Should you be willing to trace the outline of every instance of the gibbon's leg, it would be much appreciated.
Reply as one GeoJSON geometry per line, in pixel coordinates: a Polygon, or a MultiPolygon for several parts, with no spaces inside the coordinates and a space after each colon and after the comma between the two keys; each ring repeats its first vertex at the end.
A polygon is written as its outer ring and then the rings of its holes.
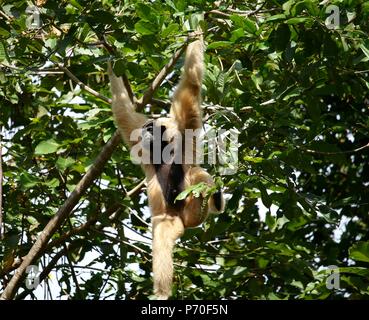
{"type": "Polygon", "coordinates": [[[186,52],[184,71],[182,75],[181,80],[175,92],[170,113],[174,116],[178,124],[178,128],[180,132],[184,132],[184,129],[193,129],[193,130],[201,128],[202,124],[200,104],[201,104],[201,88],[204,69],[204,56],[203,58],[204,46],[202,36],[198,39],[188,45],[186,52]]]}
{"type": "Polygon", "coordinates": [[[113,113],[116,123],[122,134],[124,140],[130,147],[138,142],[135,141],[131,141],[130,136],[133,130],[141,128],[145,123],[147,119],[144,115],[136,112],[133,105],[131,101],[128,93],[121,78],[116,76],[113,71],[110,62],[108,64],[108,72],[111,85],[112,99],[112,109],[113,113]]]}
{"type": "MultiPolygon", "coordinates": [[[[173,270],[173,259],[172,254],[176,239],[182,236],[184,232],[184,227],[181,219],[175,209],[171,209],[167,204],[162,191],[157,175],[153,174],[148,182],[147,186],[150,208],[152,216],[152,232],[153,236],[152,247],[153,271],[154,289],[154,294],[159,300],[168,299],[172,292],[173,270]]],[[[147,170],[150,176],[150,171],[154,169],[147,170]]]]}
{"type": "MultiPolygon", "coordinates": [[[[215,193],[208,199],[207,203],[204,203],[204,198],[200,196],[197,198],[192,195],[188,196],[185,201],[184,208],[181,214],[181,218],[185,227],[195,227],[202,223],[205,220],[209,213],[221,213],[224,209],[224,203],[223,194],[221,190],[220,190],[215,193]]],[[[197,184],[203,182],[210,186],[214,186],[214,182],[211,176],[206,171],[206,170],[200,167],[193,167],[188,169],[185,176],[186,187],[197,184]]]]}
{"type": "Polygon", "coordinates": [[[173,249],[176,240],[183,235],[184,230],[184,226],[181,218],[177,215],[161,214],[163,215],[157,215],[152,217],[153,229],[153,243],[152,245],[153,259],[154,292],[158,300],[166,300],[172,294],[173,268],[173,249]]]}

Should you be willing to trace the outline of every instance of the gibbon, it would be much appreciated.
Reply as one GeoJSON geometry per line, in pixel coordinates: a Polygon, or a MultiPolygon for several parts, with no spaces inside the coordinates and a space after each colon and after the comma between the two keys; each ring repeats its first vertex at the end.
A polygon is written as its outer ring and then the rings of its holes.
{"type": "Polygon", "coordinates": [[[202,168],[196,164],[196,147],[194,148],[196,136],[190,137],[190,142],[183,137],[188,130],[202,129],[201,96],[201,89],[204,70],[204,46],[201,34],[197,39],[189,44],[186,50],[184,69],[180,82],[174,94],[169,117],[148,120],[146,116],[136,112],[121,78],[115,76],[109,63],[108,68],[112,94],[112,109],[116,124],[120,131],[126,144],[132,149],[139,147],[142,158],[144,153],[149,154],[149,161],[141,164],[146,176],[148,199],[152,217],[153,242],[152,247],[154,293],[157,299],[168,299],[172,290],[173,266],[173,248],[176,240],[183,235],[185,228],[194,227],[202,223],[210,213],[218,213],[224,210],[224,202],[222,190],[218,190],[209,197],[203,194],[197,197],[190,193],[184,200],[176,200],[177,196],[189,187],[200,183],[204,183],[211,187],[215,185],[211,176],[202,168]],[[169,160],[164,161],[163,156],[159,156],[159,161],[155,161],[155,151],[159,148],[160,153],[171,144],[175,146],[170,153],[169,160]],[[189,153],[195,155],[190,164],[183,161],[189,153]],[[139,133],[139,139],[133,137],[137,129],[139,133]],[[174,161],[176,157],[182,161],[174,161]]]}

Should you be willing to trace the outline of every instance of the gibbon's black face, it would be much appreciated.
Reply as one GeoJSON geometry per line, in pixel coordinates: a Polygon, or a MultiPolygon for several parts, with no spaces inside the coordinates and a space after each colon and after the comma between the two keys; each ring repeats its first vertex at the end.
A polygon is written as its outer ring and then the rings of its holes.
{"type": "Polygon", "coordinates": [[[179,200],[175,201],[176,197],[184,190],[184,171],[182,165],[173,162],[169,163],[166,163],[163,158],[163,149],[171,142],[164,138],[167,128],[163,125],[156,125],[154,120],[149,120],[142,128],[142,143],[143,147],[150,151],[150,160],[154,167],[157,175],[158,181],[162,190],[165,199],[168,205],[177,210],[183,208],[184,202],[183,200],[179,200]]]}
{"type": "Polygon", "coordinates": [[[166,131],[166,127],[162,125],[156,126],[154,120],[150,120],[143,126],[142,131],[142,144],[144,148],[150,151],[150,162],[155,166],[159,166],[165,163],[162,156],[164,148],[170,143],[164,139],[165,131],[166,131]]]}

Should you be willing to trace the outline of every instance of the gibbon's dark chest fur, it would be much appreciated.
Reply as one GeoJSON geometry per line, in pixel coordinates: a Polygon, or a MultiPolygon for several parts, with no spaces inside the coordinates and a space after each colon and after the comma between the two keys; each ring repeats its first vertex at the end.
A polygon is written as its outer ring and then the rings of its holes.
{"type": "Polygon", "coordinates": [[[165,163],[162,157],[164,148],[170,143],[163,138],[166,128],[165,126],[156,127],[154,131],[154,120],[150,120],[144,125],[142,134],[144,141],[144,145],[150,149],[150,160],[154,167],[160,187],[166,202],[169,207],[176,210],[181,210],[184,206],[184,200],[179,200],[175,201],[176,197],[184,190],[184,171],[182,165],[174,162],[174,154],[170,163],[165,163]],[[155,163],[154,160],[154,153],[158,154],[159,150],[155,150],[155,148],[160,148],[160,159],[155,158],[155,163]]]}

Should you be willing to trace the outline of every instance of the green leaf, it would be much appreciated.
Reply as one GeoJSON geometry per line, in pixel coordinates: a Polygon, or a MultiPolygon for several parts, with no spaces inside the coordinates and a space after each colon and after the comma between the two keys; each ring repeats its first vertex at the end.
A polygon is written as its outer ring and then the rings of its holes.
{"type": "Polygon", "coordinates": [[[276,221],[275,217],[272,216],[269,210],[266,214],[266,216],[265,221],[268,227],[271,232],[274,232],[276,225],[276,221]]]}
{"type": "Polygon", "coordinates": [[[287,20],[287,24],[292,25],[303,23],[305,23],[309,21],[312,21],[312,19],[308,17],[295,17],[297,18],[292,18],[287,20]]]}
{"type": "Polygon", "coordinates": [[[238,27],[241,28],[247,32],[250,33],[254,34],[257,30],[257,28],[254,22],[250,19],[246,17],[243,17],[239,15],[231,15],[230,18],[235,24],[237,28],[238,27]]]}
{"type": "Polygon", "coordinates": [[[245,18],[244,21],[244,27],[245,31],[249,32],[250,33],[254,34],[257,30],[256,26],[254,22],[248,18],[245,18]]]}
{"type": "Polygon", "coordinates": [[[272,201],[270,197],[267,192],[266,188],[265,187],[261,182],[260,184],[259,182],[258,187],[261,193],[261,198],[263,203],[265,207],[270,208],[272,204],[272,201]]]}
{"type": "Polygon", "coordinates": [[[264,257],[261,256],[257,258],[257,264],[259,268],[264,269],[266,268],[270,261],[269,260],[264,258],[264,257]]]}
{"type": "Polygon", "coordinates": [[[291,10],[291,15],[296,16],[302,13],[302,11],[306,9],[311,15],[315,16],[319,14],[319,9],[317,5],[311,0],[305,0],[297,3],[291,10]]]}
{"type": "Polygon", "coordinates": [[[244,273],[247,272],[247,268],[246,267],[238,266],[234,269],[233,274],[234,275],[239,275],[244,273]]]}
{"type": "Polygon", "coordinates": [[[167,27],[162,31],[161,36],[164,38],[168,37],[168,36],[173,34],[177,32],[179,29],[179,25],[175,23],[172,23],[167,26],[169,27],[167,27]]]}
{"type": "Polygon", "coordinates": [[[78,9],[82,10],[83,8],[84,7],[80,5],[77,0],[70,0],[69,2],[75,7],[78,9]]]}
{"type": "Polygon", "coordinates": [[[348,273],[358,275],[367,278],[369,278],[369,270],[368,268],[360,267],[341,267],[338,269],[340,273],[348,273]]]}
{"type": "Polygon", "coordinates": [[[276,14],[278,15],[274,15],[268,18],[267,18],[265,22],[276,22],[281,20],[285,20],[286,19],[286,15],[284,14],[276,14]]]}
{"type": "Polygon", "coordinates": [[[195,197],[199,197],[201,193],[207,190],[208,188],[208,186],[204,183],[202,182],[195,185],[193,185],[189,187],[185,190],[180,193],[176,198],[175,201],[185,199],[189,194],[193,194],[195,197]]]}
{"type": "Polygon", "coordinates": [[[362,242],[362,241],[355,244],[349,249],[349,255],[351,259],[358,261],[369,262],[369,241],[365,242],[362,242]]]}
{"type": "Polygon", "coordinates": [[[40,155],[48,154],[56,152],[60,146],[54,139],[50,139],[41,142],[36,146],[35,150],[35,154],[40,155]]]}
{"type": "Polygon", "coordinates": [[[154,22],[157,16],[154,14],[157,13],[153,10],[152,6],[147,5],[143,3],[137,3],[135,7],[137,16],[142,19],[146,21],[150,21],[154,22]]]}
{"type": "Polygon", "coordinates": [[[8,62],[7,54],[5,45],[4,44],[2,40],[0,43],[0,62],[4,62],[2,61],[8,62]]]}
{"type": "Polygon", "coordinates": [[[116,76],[121,76],[125,74],[126,70],[126,63],[125,59],[121,58],[116,61],[115,62],[113,66],[113,70],[116,76]]]}
{"type": "Polygon", "coordinates": [[[267,243],[267,247],[273,250],[275,250],[280,252],[279,254],[287,256],[293,256],[295,253],[295,251],[288,246],[288,245],[284,243],[270,242],[271,243],[267,243]]]}
{"type": "Polygon", "coordinates": [[[237,29],[233,31],[232,30],[232,35],[230,39],[230,41],[235,42],[240,38],[244,36],[244,30],[243,28],[239,28],[237,29]]]}
{"type": "Polygon", "coordinates": [[[290,14],[290,10],[293,4],[294,5],[296,1],[297,0],[290,0],[285,2],[284,2],[282,6],[283,10],[284,10],[286,15],[289,15],[290,14]]]}
{"type": "Polygon", "coordinates": [[[232,43],[231,41],[215,41],[208,45],[207,49],[212,50],[210,49],[215,49],[229,47],[233,44],[232,43]]]}
{"type": "Polygon", "coordinates": [[[47,186],[51,188],[55,188],[59,186],[60,183],[58,179],[56,178],[54,178],[44,183],[47,186]]]}
{"type": "Polygon", "coordinates": [[[141,20],[135,24],[135,30],[142,35],[151,35],[155,33],[156,31],[156,26],[153,24],[149,22],[141,20]]]}
{"type": "Polygon", "coordinates": [[[59,171],[63,171],[68,168],[75,163],[75,160],[73,158],[69,157],[65,158],[59,157],[57,161],[56,162],[56,166],[59,171]]]}
{"type": "Polygon", "coordinates": [[[40,182],[38,178],[37,177],[26,172],[23,172],[20,176],[20,182],[22,186],[23,187],[21,188],[26,190],[31,188],[38,184],[40,182]]]}
{"type": "Polygon", "coordinates": [[[245,156],[244,159],[245,161],[253,163],[260,163],[264,161],[264,158],[259,157],[255,157],[245,156]]]}

